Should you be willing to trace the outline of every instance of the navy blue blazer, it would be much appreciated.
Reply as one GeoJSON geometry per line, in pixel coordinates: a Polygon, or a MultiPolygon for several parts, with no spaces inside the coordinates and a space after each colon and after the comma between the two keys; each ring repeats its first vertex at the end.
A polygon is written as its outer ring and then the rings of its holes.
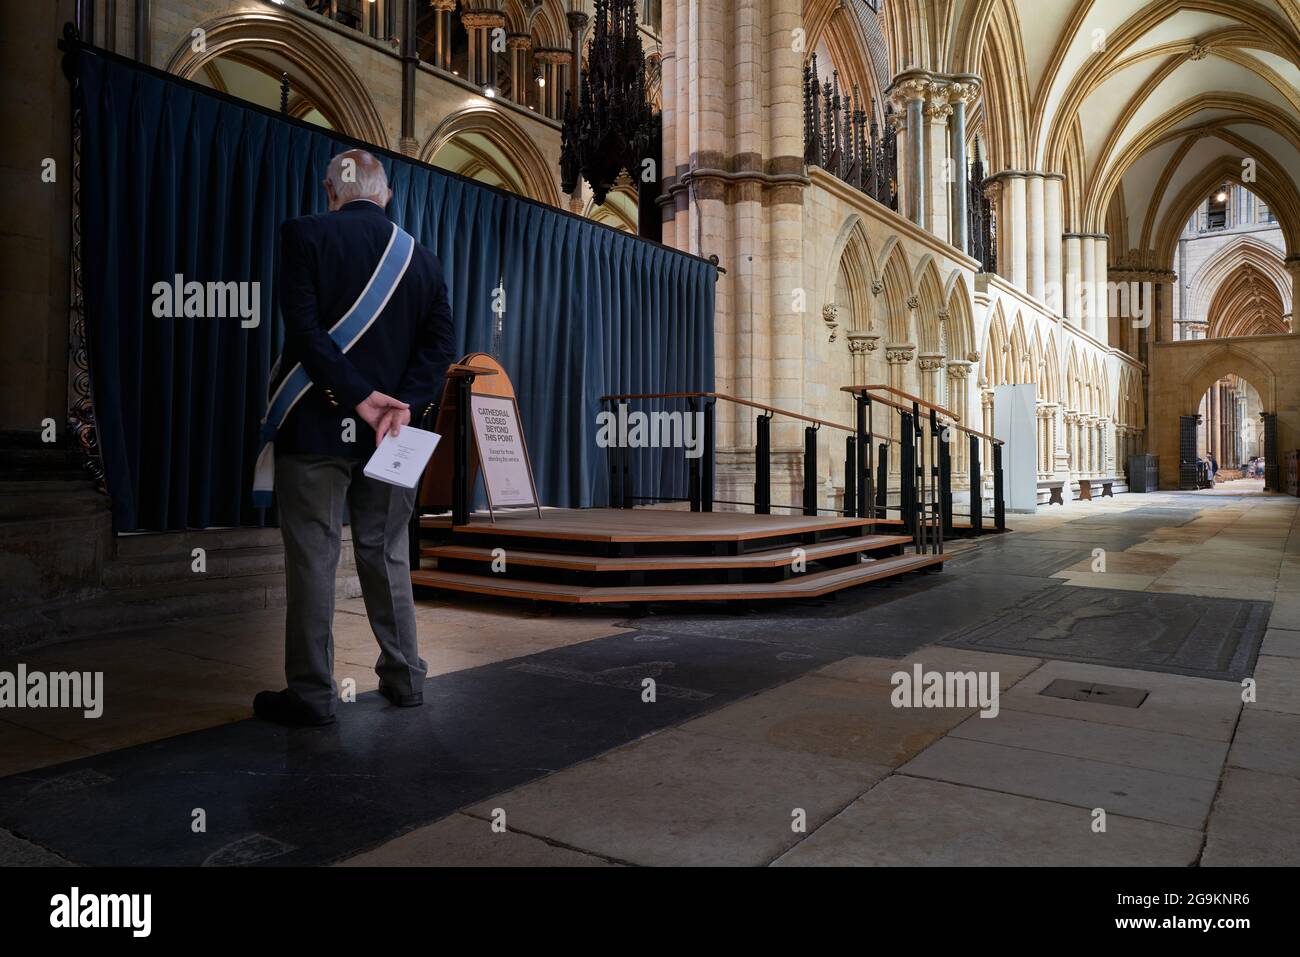
{"type": "Polygon", "coordinates": [[[329,336],[327,331],[351,307],[369,280],[391,237],[392,224],[379,205],[359,199],[336,211],[286,220],[281,226],[277,294],[285,331],[282,371],[300,361],[314,384],[288,415],[275,439],[276,454],[318,454],[367,459],[375,450],[375,434],[354,408],[374,390],[409,403],[413,426],[440,399],[447,368],[455,361],[453,322],[440,262],[430,250],[416,243],[408,269],[377,320],[345,355],[329,336]],[[355,420],[355,442],[343,442],[344,418],[355,420]]]}

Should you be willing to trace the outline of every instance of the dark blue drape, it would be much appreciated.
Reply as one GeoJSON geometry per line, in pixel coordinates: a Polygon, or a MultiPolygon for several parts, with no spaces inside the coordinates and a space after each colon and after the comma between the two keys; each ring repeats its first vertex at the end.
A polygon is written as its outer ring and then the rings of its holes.
{"type": "MultiPolygon", "coordinates": [[[[89,49],[77,53],[82,130],[82,266],[96,416],[116,527],[121,531],[263,524],[266,516],[251,504],[251,478],[269,368],[283,340],[274,305],[276,238],[283,219],[324,210],[323,177],[328,158],[354,142],[89,49]],[[155,318],[153,285],[179,274],[187,281],[260,282],[260,326],[243,329],[238,318],[155,318]]],[[[583,507],[607,501],[606,457],[595,441],[601,394],[712,389],[715,267],[701,260],[378,149],[395,192],[389,215],[437,254],[445,269],[460,352],[490,351],[493,330],[492,291],[504,277],[506,311],[501,356],[517,390],[539,492],[544,504],[583,507]]],[[[637,491],[681,498],[687,491],[682,451],[645,449],[634,455],[637,491]]]]}

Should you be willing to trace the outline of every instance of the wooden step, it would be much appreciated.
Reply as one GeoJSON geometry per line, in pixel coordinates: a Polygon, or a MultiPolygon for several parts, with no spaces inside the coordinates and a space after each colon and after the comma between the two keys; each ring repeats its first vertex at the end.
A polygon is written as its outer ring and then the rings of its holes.
{"type": "Polygon", "coordinates": [[[677,585],[593,586],[514,580],[492,575],[478,575],[430,570],[412,571],[412,584],[448,590],[511,598],[580,604],[686,601],[714,601],[809,598],[939,565],[950,556],[922,554],[893,556],[854,565],[801,575],[783,581],[763,583],[677,585]]]}
{"type": "MultiPolygon", "coordinates": [[[[733,556],[701,555],[679,555],[612,557],[510,549],[506,557],[508,562],[522,565],[591,572],[669,571],[696,569],[746,569],[775,568],[790,564],[795,560],[794,547],[784,547],[733,556]]],[[[867,552],[911,544],[912,537],[896,535],[861,535],[824,543],[799,546],[806,561],[811,562],[855,552],[867,552]]],[[[421,557],[487,562],[493,561],[493,549],[471,546],[446,545],[422,548],[421,557]]]]}

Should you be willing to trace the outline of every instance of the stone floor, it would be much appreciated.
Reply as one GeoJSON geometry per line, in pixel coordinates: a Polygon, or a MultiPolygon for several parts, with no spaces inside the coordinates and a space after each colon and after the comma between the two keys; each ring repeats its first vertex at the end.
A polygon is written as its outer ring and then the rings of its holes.
{"type": "Polygon", "coordinates": [[[341,603],[336,620],[336,679],[355,681],[360,703],[343,707],[337,733],[281,731],[247,720],[253,692],[280,685],[282,612],[262,612],[67,643],[23,656],[28,669],[104,670],[110,703],[99,720],[53,710],[0,712],[0,862],[292,862],[355,865],[690,865],[950,864],[1227,865],[1300,863],[1300,501],[1259,494],[1244,481],[1205,492],[1128,495],[1009,516],[1012,534],[984,539],[939,575],[865,589],[851,598],[738,615],[692,610],[629,619],[491,605],[420,604],[421,647],[432,671],[422,717],[388,708],[374,694],[374,647],[359,599],[341,603]],[[960,636],[1029,600],[1078,592],[1070,639],[1034,655],[963,644],[960,636]],[[1136,615],[1146,597],[1180,596],[1243,623],[1235,644],[1166,648],[1156,639],[1135,668],[1125,655],[1152,625],[1136,615]],[[895,708],[891,676],[913,668],[997,675],[997,715],[983,717],[976,706],[895,708]],[[187,857],[150,822],[173,813],[186,817],[203,787],[216,793],[231,824],[187,857]],[[105,844],[108,808],[139,808],[142,821],[105,844]],[[296,804],[240,782],[283,776],[296,804]],[[1138,690],[1141,705],[1127,708],[1095,685],[1138,690]],[[331,835],[317,847],[302,829],[316,812],[331,835]],[[1094,690],[1071,698],[1041,693],[1060,680],[1094,690]],[[389,768],[381,758],[388,748],[428,766],[389,768]],[[659,682],[656,703],[641,700],[646,675],[659,682]],[[1187,649],[1200,656],[1192,669],[1175,664],[1187,649]],[[1089,607],[1120,609],[1090,620],[1089,607]]]}

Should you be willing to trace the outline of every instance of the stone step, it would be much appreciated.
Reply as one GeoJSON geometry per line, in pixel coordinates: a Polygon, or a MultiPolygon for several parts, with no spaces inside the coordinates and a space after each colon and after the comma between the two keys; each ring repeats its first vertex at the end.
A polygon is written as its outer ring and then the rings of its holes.
{"type": "MultiPolygon", "coordinates": [[[[30,646],[125,631],[139,631],[198,618],[281,607],[286,603],[284,574],[264,574],[200,581],[168,582],[111,590],[94,599],[53,607],[48,606],[11,616],[0,627],[0,654],[12,655],[30,646]]],[[[359,579],[352,569],[341,569],[336,582],[336,598],[340,600],[360,596],[359,579]]]]}
{"type": "MultiPolygon", "coordinates": [[[[105,565],[102,576],[102,584],[109,589],[133,587],[164,582],[197,581],[280,573],[284,571],[284,550],[279,544],[241,548],[206,549],[204,572],[194,572],[194,558],[191,551],[178,554],[119,556],[105,565]]],[[[350,568],[355,565],[350,542],[344,542],[340,552],[340,568],[350,568]]]]}

